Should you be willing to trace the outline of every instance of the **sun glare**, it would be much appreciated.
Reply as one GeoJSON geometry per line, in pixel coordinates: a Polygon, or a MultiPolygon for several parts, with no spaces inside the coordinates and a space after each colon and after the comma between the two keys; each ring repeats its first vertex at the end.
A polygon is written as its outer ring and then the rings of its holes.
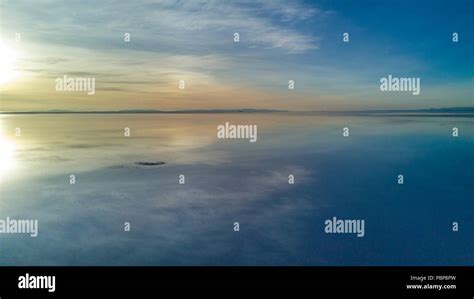
{"type": "Polygon", "coordinates": [[[0,85],[4,84],[15,79],[18,75],[18,73],[15,69],[15,65],[17,60],[17,52],[12,48],[4,43],[5,42],[0,41],[0,85]]]}

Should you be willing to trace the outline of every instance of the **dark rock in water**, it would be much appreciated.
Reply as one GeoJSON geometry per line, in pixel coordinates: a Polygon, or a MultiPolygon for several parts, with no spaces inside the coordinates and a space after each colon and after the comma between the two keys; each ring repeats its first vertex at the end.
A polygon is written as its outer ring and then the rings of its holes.
{"type": "Polygon", "coordinates": [[[141,162],[135,162],[135,164],[143,166],[156,166],[166,164],[166,162],[159,161],[157,162],[143,162],[139,161],[141,162]]]}

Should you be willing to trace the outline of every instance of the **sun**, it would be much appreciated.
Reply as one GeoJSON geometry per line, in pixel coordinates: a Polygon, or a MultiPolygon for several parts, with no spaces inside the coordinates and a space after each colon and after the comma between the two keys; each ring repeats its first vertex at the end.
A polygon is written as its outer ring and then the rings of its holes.
{"type": "Polygon", "coordinates": [[[11,47],[4,43],[5,42],[0,41],[0,85],[4,84],[15,79],[18,75],[18,73],[15,69],[15,65],[17,60],[17,52],[11,47]]]}

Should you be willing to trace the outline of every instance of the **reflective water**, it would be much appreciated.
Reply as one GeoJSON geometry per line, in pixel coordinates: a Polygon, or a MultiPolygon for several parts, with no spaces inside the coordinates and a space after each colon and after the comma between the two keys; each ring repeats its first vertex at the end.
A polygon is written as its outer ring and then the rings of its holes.
{"type": "Polygon", "coordinates": [[[10,166],[1,168],[0,218],[39,219],[39,234],[36,239],[25,235],[0,234],[0,265],[451,265],[474,264],[474,119],[469,117],[369,116],[331,116],[275,113],[271,114],[225,114],[3,115],[2,164],[10,166]],[[258,141],[216,139],[216,127],[226,122],[258,125],[258,141]],[[365,219],[365,237],[359,238],[352,234],[325,234],[324,221],[335,216],[341,219],[365,219]],[[140,161],[164,161],[164,165],[136,165],[140,161]],[[342,137],[342,127],[350,128],[350,137],[342,137]],[[459,128],[459,137],[452,138],[452,127],[459,128]],[[398,174],[404,174],[404,185],[397,184],[398,174]],[[459,222],[459,232],[452,232],[453,221],[459,222]],[[290,173],[295,176],[295,185],[287,184],[290,173]],[[124,232],[124,222],[131,222],[131,231],[124,232]],[[185,174],[185,185],[180,185],[177,178],[185,174]],[[70,175],[76,175],[76,185],[70,185],[70,175]],[[234,222],[240,222],[240,232],[234,232],[234,222]],[[131,137],[124,137],[125,127],[130,128],[131,137]],[[15,128],[21,128],[21,136],[15,136],[15,128]]]}

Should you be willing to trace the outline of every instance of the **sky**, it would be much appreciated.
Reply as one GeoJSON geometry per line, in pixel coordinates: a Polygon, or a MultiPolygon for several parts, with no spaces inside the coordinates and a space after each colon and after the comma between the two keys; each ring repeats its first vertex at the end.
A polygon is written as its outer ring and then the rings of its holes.
{"type": "Polygon", "coordinates": [[[73,1],[14,1],[0,0],[0,14],[2,74],[0,82],[0,111],[91,110],[152,109],[166,110],[255,108],[301,110],[412,109],[435,107],[473,106],[473,32],[472,27],[473,1],[278,1],[73,1]],[[408,92],[381,92],[380,79],[388,76],[420,78],[422,92],[418,96],[408,92]],[[56,78],[64,77],[87,77],[96,79],[94,96],[80,91],[62,92],[56,90],[56,78]],[[288,80],[294,80],[295,90],[288,90],[288,80]],[[453,31],[459,34],[459,42],[452,42],[453,31]],[[349,34],[349,43],[342,42],[345,31],[349,34]],[[130,42],[124,42],[124,33],[130,33],[130,42]],[[239,43],[233,42],[236,31],[240,36],[239,43]],[[185,88],[179,89],[179,80],[184,80],[185,88]]]}

